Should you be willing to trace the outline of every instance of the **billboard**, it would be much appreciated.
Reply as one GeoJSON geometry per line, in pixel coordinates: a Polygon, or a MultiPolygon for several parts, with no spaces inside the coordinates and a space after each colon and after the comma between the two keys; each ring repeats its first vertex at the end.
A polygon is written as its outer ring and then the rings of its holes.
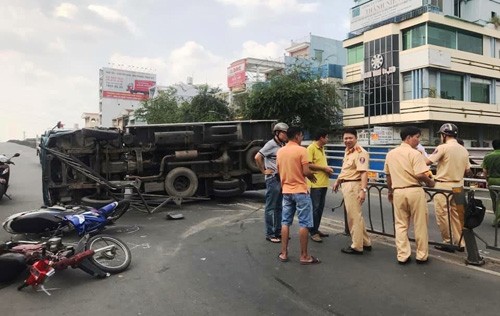
{"type": "Polygon", "coordinates": [[[372,0],[351,9],[351,21],[350,28],[351,32],[358,30],[371,25],[388,19],[410,11],[420,7],[424,4],[422,0],[372,0]]]}
{"type": "Polygon", "coordinates": [[[228,73],[227,80],[228,88],[231,88],[240,87],[244,85],[246,81],[246,59],[244,59],[233,63],[229,68],[228,66],[228,73]]]}
{"type": "Polygon", "coordinates": [[[109,68],[103,68],[101,72],[101,81],[102,97],[107,98],[142,101],[149,98],[149,88],[156,84],[156,75],[154,74],[109,68]]]}

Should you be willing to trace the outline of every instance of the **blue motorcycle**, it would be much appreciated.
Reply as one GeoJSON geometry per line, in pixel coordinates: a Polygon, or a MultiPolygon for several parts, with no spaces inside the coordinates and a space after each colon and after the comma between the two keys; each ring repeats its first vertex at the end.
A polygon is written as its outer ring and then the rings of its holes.
{"type": "Polygon", "coordinates": [[[88,234],[95,234],[101,231],[108,225],[112,224],[126,213],[130,206],[130,202],[123,199],[123,201],[110,203],[98,209],[85,206],[78,206],[69,208],[60,206],[44,207],[40,209],[14,214],[10,216],[3,222],[2,226],[8,233],[15,234],[25,234],[52,235],[57,231],[62,231],[66,232],[74,230],[81,236],[88,234]]]}

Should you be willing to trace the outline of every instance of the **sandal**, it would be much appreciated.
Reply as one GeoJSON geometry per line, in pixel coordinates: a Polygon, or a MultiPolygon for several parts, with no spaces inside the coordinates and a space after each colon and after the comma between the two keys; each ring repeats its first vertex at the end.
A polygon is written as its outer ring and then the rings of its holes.
{"type": "Polygon", "coordinates": [[[284,262],[288,262],[289,260],[288,256],[287,258],[283,258],[281,257],[282,253],[280,252],[278,256],[279,261],[284,262]]]}
{"type": "Polygon", "coordinates": [[[266,237],[266,240],[273,243],[281,243],[281,238],[275,237],[266,237]]]}
{"type": "Polygon", "coordinates": [[[307,265],[318,264],[322,262],[317,258],[313,256],[311,256],[311,261],[301,261],[300,264],[303,265],[307,265]]]}

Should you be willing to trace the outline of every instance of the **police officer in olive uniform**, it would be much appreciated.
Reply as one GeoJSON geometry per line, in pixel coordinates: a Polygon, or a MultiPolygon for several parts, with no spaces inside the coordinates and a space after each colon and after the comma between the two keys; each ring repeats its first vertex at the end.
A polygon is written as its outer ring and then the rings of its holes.
{"type": "Polygon", "coordinates": [[[340,186],[343,195],[347,216],[348,225],[352,239],[352,245],[341,249],[342,252],[348,254],[363,254],[363,250],[372,251],[371,240],[366,231],[364,220],[362,213],[362,205],[366,198],[368,177],[367,173],[369,166],[369,155],[366,150],[357,144],[357,131],[352,128],[346,128],[343,133],[343,138],[346,148],[341,171],[333,186],[333,191],[336,193],[340,186]]]}
{"type": "MultiPolygon", "coordinates": [[[[458,129],[456,125],[451,123],[444,123],[438,131],[442,142],[428,158],[425,162],[429,165],[433,163],[437,163],[436,175],[434,179],[436,183],[435,187],[439,189],[452,190],[453,187],[459,187],[464,185],[464,175],[471,175],[469,158],[469,154],[466,148],[457,142],[458,129]]],[[[446,196],[442,194],[436,194],[434,197],[434,204],[437,223],[444,243],[456,245],[459,251],[464,251],[465,241],[462,239],[459,246],[464,222],[464,214],[459,214],[455,201],[451,199],[449,205],[449,216],[448,218],[447,200],[446,196]]],[[[436,249],[454,253],[454,247],[437,245],[436,249]]]]}
{"type": "Polygon", "coordinates": [[[421,132],[419,128],[411,126],[402,129],[400,134],[403,142],[400,146],[392,150],[387,154],[384,169],[387,177],[388,193],[388,199],[394,205],[395,228],[395,240],[397,251],[397,260],[399,264],[407,264],[410,260],[411,250],[408,234],[411,217],[413,220],[416,244],[416,260],[419,264],[428,262],[428,208],[425,193],[420,183],[424,183],[426,186],[433,187],[435,183],[427,174],[428,168],[424,157],[416,148],[420,141],[421,132]]]}
{"type": "MultiPolygon", "coordinates": [[[[486,177],[488,186],[500,186],[500,139],[497,139],[492,142],[493,151],[485,156],[482,163],[483,172],[486,177]]],[[[500,204],[494,191],[490,189],[490,194],[492,202],[493,210],[495,214],[495,218],[493,224],[493,226],[500,224],[500,204]]]]}

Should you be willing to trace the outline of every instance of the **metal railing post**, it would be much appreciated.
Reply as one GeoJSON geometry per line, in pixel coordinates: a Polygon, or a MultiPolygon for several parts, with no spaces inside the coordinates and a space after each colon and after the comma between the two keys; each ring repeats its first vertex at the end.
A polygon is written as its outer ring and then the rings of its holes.
{"type": "MultiPolygon", "coordinates": [[[[485,263],[484,259],[480,256],[476,241],[475,236],[473,229],[462,227],[462,238],[464,238],[467,253],[467,257],[465,260],[466,264],[478,266],[484,265],[485,263]]],[[[463,187],[452,187],[453,197],[455,201],[457,210],[461,214],[465,214],[465,207],[466,203],[465,192],[463,187]]]]}

